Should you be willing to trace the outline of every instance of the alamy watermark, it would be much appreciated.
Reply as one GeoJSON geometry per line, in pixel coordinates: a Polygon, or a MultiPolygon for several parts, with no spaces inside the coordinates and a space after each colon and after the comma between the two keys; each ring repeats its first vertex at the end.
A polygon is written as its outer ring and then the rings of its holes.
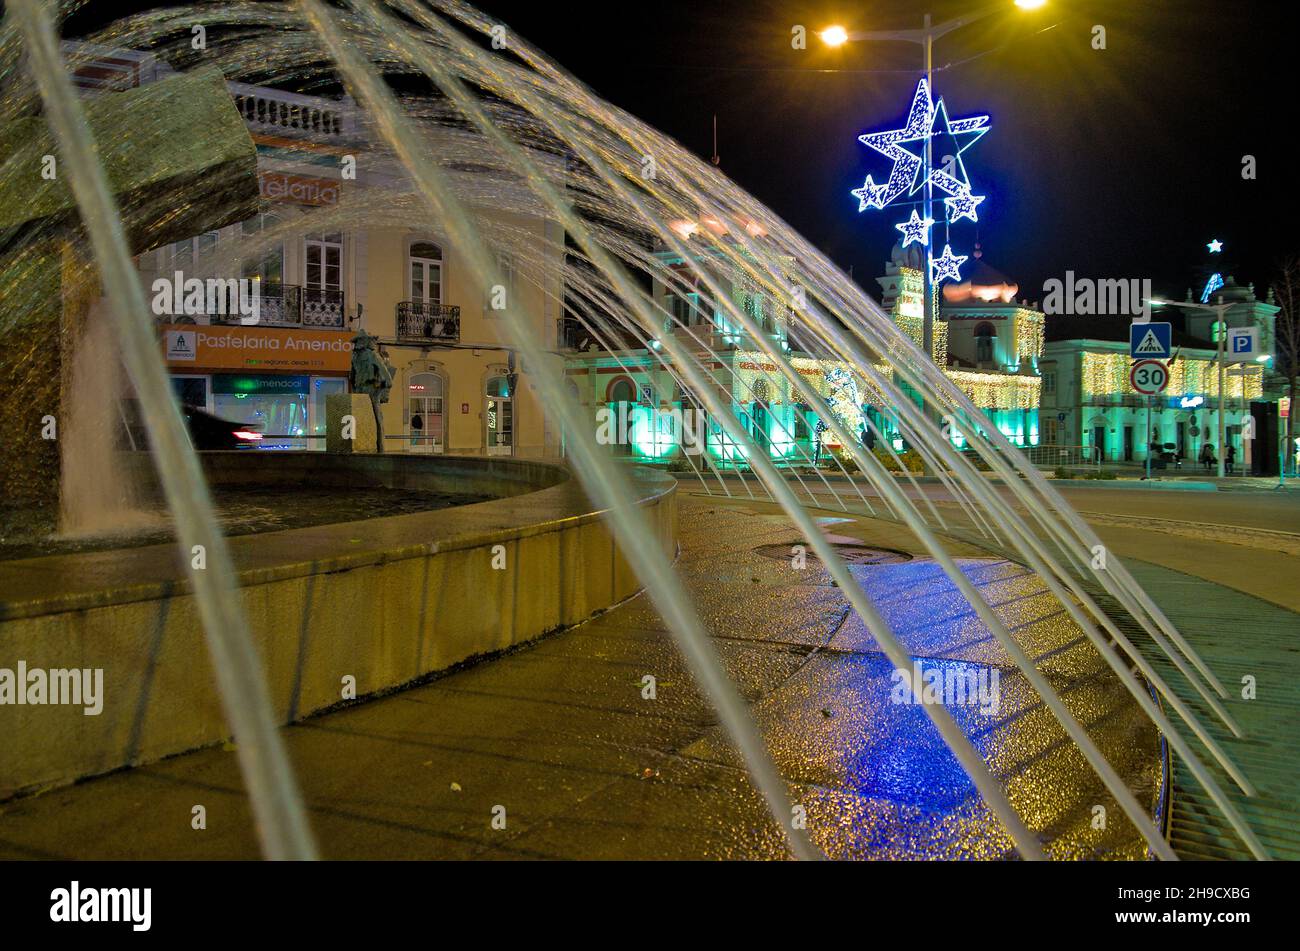
{"type": "Polygon", "coordinates": [[[1047,315],[1071,315],[1094,316],[1119,315],[1142,316],[1149,320],[1151,312],[1152,283],[1150,279],[1102,279],[1076,278],[1073,271],[1067,271],[1064,280],[1050,279],[1044,283],[1043,313],[1047,315]]]}
{"type": "Polygon", "coordinates": [[[51,891],[50,921],[61,923],[93,922],[102,923],[122,922],[131,924],[134,931],[141,932],[150,930],[152,889],[147,887],[115,888],[99,888],[83,887],[74,879],[68,888],[58,888],[51,891]]]}
{"type": "Polygon", "coordinates": [[[85,716],[98,716],[103,710],[103,669],[28,668],[26,662],[19,660],[16,669],[0,668],[0,705],[81,705],[85,716]]]}
{"type": "Polygon", "coordinates": [[[261,281],[252,279],[216,278],[185,278],[183,272],[175,270],[173,278],[161,277],[153,281],[151,288],[154,294],[151,306],[154,316],[239,316],[241,325],[254,325],[260,322],[261,281]]]}
{"type": "MultiPolygon", "coordinates": [[[[704,451],[707,431],[707,416],[698,410],[673,407],[667,410],[650,409],[648,424],[656,442],[679,445],[688,455],[698,455],[704,451]]],[[[619,403],[617,409],[602,406],[596,413],[597,426],[596,441],[602,445],[626,445],[631,442],[634,425],[628,403],[619,403]]]]}
{"type": "Polygon", "coordinates": [[[973,664],[950,663],[944,666],[925,666],[922,660],[915,660],[910,670],[895,668],[890,675],[893,685],[890,694],[891,702],[897,704],[939,704],[946,706],[978,705],[980,713],[996,717],[1000,707],[1000,673],[999,668],[973,664]]]}

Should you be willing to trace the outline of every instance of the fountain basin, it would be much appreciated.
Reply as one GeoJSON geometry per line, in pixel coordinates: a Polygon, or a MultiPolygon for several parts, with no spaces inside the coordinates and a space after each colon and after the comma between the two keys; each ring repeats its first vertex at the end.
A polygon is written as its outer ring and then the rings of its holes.
{"type": "MultiPolygon", "coordinates": [[[[280,722],[287,723],[357,697],[393,689],[477,656],[492,653],[583,621],[640,589],[593,505],[563,466],[532,461],[439,456],[232,452],[200,454],[214,486],[304,481],[340,487],[400,488],[497,496],[492,502],[229,538],[244,603],[280,722]]],[[[103,670],[102,710],[87,716],[82,705],[0,703],[0,799],[226,740],[229,736],[185,565],[173,543],[138,547],[0,562],[0,670],[103,670]]],[[[676,553],[675,480],[663,474],[638,467],[630,470],[637,498],[668,558],[676,553]]]]}

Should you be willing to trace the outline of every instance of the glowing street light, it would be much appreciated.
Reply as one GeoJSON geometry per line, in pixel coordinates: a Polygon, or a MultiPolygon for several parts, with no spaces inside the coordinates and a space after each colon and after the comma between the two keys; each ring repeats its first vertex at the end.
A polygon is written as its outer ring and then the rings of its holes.
{"type": "Polygon", "coordinates": [[[849,37],[847,30],[843,27],[838,25],[829,27],[821,32],[819,35],[823,42],[832,47],[837,47],[842,45],[848,41],[849,37]]]}
{"type": "Polygon", "coordinates": [[[1015,5],[1021,9],[1030,10],[1038,9],[1046,5],[1047,0],[1015,0],[1015,5]]]}

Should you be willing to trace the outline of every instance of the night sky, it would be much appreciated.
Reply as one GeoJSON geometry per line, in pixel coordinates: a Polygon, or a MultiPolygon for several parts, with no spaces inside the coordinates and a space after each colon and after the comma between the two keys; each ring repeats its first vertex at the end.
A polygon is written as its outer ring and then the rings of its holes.
{"type": "MultiPolygon", "coordinates": [[[[1300,252],[1290,221],[1297,203],[1282,184],[1298,158],[1287,153],[1288,92],[1295,84],[1296,4],[1247,0],[1052,0],[1041,11],[1025,12],[1002,0],[1007,11],[960,30],[935,44],[935,88],[954,117],[988,113],[993,129],[964,155],[975,193],[987,195],[977,228],[987,261],[1019,282],[1022,296],[1041,300],[1043,281],[1073,269],[1078,276],[1152,279],[1158,293],[1182,295],[1208,261],[1205,243],[1216,237],[1226,244],[1220,263],[1241,282],[1269,283],[1283,254],[1300,252]],[[1258,180],[1241,180],[1244,154],[1258,158],[1258,180]],[[1106,26],[1107,50],[1092,50],[1092,27],[1106,26]]],[[[890,165],[855,140],[865,130],[899,128],[920,74],[921,48],[914,44],[851,43],[832,51],[813,36],[805,52],[790,49],[790,28],[798,22],[813,32],[833,23],[864,30],[918,28],[925,7],[911,0],[864,0],[840,3],[799,0],[659,0],[643,4],[610,4],[605,14],[557,15],[567,4],[484,1],[478,6],[494,13],[607,98],[707,157],[712,150],[712,115],[718,115],[721,168],[786,220],[872,291],[904,215],[893,209],[860,213],[850,192],[873,170],[878,183],[890,165]]],[[[987,0],[935,0],[929,5],[936,23],[989,7],[987,0]]],[[[965,221],[953,235],[957,253],[969,253],[977,227],[965,221]]]]}
{"type": "MultiPolygon", "coordinates": [[[[1216,236],[1226,244],[1215,268],[1264,287],[1285,254],[1300,252],[1290,224],[1297,205],[1285,182],[1296,161],[1286,135],[1300,18],[1296,3],[1256,0],[1051,0],[1041,11],[1021,12],[1008,0],[932,0],[935,23],[1000,4],[1006,10],[949,35],[935,46],[935,88],[953,117],[988,113],[993,129],[964,155],[975,194],[985,194],[978,227],[964,221],[952,235],[956,253],[969,253],[978,233],[987,261],[1019,282],[1022,297],[1041,301],[1043,281],[1073,271],[1082,278],[1152,278],[1158,294],[1181,296],[1210,262],[1204,244],[1216,236]],[[1242,181],[1242,156],[1258,159],[1258,180],[1242,181]],[[1092,49],[1093,26],[1106,27],[1106,50],[1092,49]]],[[[881,182],[890,164],[856,141],[863,131],[900,127],[920,73],[921,47],[906,43],[852,43],[830,50],[814,34],[830,23],[861,30],[918,28],[924,7],[912,0],[658,0],[585,5],[541,0],[483,0],[478,5],[532,42],[606,98],[658,127],[704,158],[712,151],[712,116],[717,115],[722,170],[804,234],[872,293],[904,214],[894,208],[860,214],[851,192],[871,172],[881,182]],[[791,49],[791,26],[808,27],[808,50],[791,49]]],[[[153,4],[102,4],[99,15],[153,4]]]]}

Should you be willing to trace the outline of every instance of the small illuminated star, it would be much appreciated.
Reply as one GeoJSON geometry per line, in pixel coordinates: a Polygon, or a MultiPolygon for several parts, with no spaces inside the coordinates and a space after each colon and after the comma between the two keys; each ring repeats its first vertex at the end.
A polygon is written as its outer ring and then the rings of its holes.
{"type": "Polygon", "coordinates": [[[959,191],[952,197],[943,199],[951,212],[950,220],[954,222],[967,217],[974,222],[979,222],[975,208],[985,200],[985,196],[974,196],[967,187],[959,191]]]}
{"type": "Polygon", "coordinates": [[[884,207],[884,195],[888,187],[887,185],[874,183],[872,176],[868,175],[862,188],[851,190],[851,194],[859,199],[859,212],[872,208],[880,209],[884,207]]]}
{"type": "Polygon", "coordinates": [[[902,248],[906,248],[912,243],[919,243],[927,247],[929,243],[929,230],[935,221],[929,218],[921,219],[916,210],[913,210],[908,221],[895,225],[895,228],[903,234],[902,248]]]}
{"type": "Polygon", "coordinates": [[[950,245],[945,245],[943,253],[940,257],[932,259],[931,263],[932,275],[932,282],[937,285],[945,279],[960,280],[961,276],[959,269],[961,264],[968,260],[968,256],[958,256],[953,254],[950,245]]]}
{"type": "Polygon", "coordinates": [[[1216,239],[1207,244],[1210,253],[1221,253],[1224,244],[1216,239]]]}

